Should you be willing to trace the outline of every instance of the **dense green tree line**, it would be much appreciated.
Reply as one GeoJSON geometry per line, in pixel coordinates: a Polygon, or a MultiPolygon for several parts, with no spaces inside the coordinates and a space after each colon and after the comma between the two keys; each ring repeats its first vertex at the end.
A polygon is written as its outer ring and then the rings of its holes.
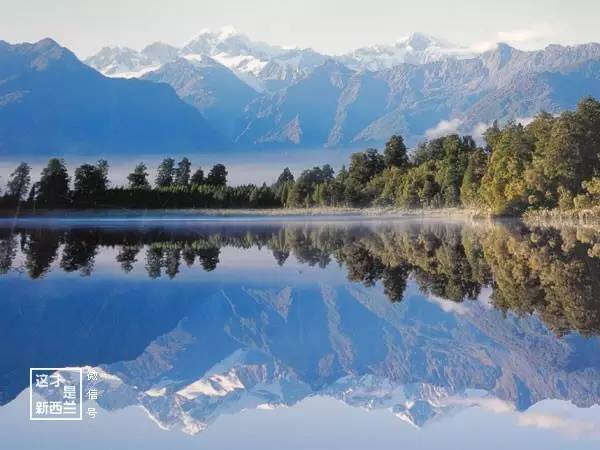
{"type": "Polygon", "coordinates": [[[64,161],[53,158],[43,170],[39,181],[30,188],[30,167],[22,162],[11,175],[0,203],[3,208],[116,207],[139,208],[274,207],[350,206],[361,207],[374,205],[413,208],[465,207],[478,209],[498,215],[520,215],[530,209],[600,209],[600,103],[592,98],[584,98],[575,111],[567,111],[557,116],[541,113],[527,126],[511,122],[500,128],[495,122],[485,133],[485,145],[479,147],[471,137],[454,134],[426,141],[409,153],[401,136],[392,136],[381,153],[374,148],[352,154],[347,169],[344,165],[336,174],[329,164],[304,171],[296,178],[287,167],[272,185],[227,186],[227,168],[217,163],[206,175],[201,167],[192,171],[192,162],[187,157],[176,163],[172,158],[166,158],[159,165],[153,187],[148,179],[147,167],[141,163],[127,176],[128,186],[110,188],[108,176],[109,164],[102,160],[94,164],[85,164],[77,168],[71,181],[64,161]]]}
{"type": "Polygon", "coordinates": [[[70,177],[64,160],[52,158],[41,172],[39,181],[31,185],[30,166],[22,162],[10,176],[6,191],[0,200],[0,206],[6,209],[18,208],[39,209],[70,208],[224,208],[261,207],[265,208],[280,207],[281,203],[276,196],[276,186],[254,185],[227,186],[228,171],[223,164],[215,164],[205,176],[202,168],[198,168],[191,174],[192,164],[188,158],[184,158],[176,164],[172,158],[165,158],[158,167],[152,188],[146,164],[140,162],[127,177],[128,186],[110,187],[108,161],[100,160],[95,164],[84,164],[76,168],[73,179],[70,177]]]}
{"type": "Polygon", "coordinates": [[[62,230],[18,228],[0,231],[0,274],[14,270],[25,271],[33,278],[44,276],[54,262],[64,271],[90,275],[94,268],[94,260],[101,248],[118,248],[115,262],[127,273],[138,267],[153,278],[164,276],[174,278],[184,265],[191,267],[197,264],[207,272],[218,267],[222,247],[250,248],[254,247],[270,249],[277,264],[284,265],[291,255],[300,263],[324,268],[335,261],[344,267],[349,280],[371,286],[380,283],[387,297],[394,302],[402,301],[411,279],[426,295],[458,302],[482,297],[484,287],[491,288],[490,302],[499,309],[520,314],[537,313],[558,335],[574,330],[587,334],[600,334],[600,232],[589,228],[568,228],[528,227],[522,224],[479,224],[475,226],[462,226],[437,223],[428,225],[408,224],[376,228],[296,225],[247,228],[219,228],[196,230],[147,229],[143,231],[114,229],[82,229],[62,230]],[[22,267],[13,267],[20,260],[22,267]],[[15,257],[20,250],[22,258],[15,257]]]}
{"type": "Polygon", "coordinates": [[[319,178],[319,167],[303,172],[295,184],[291,185],[284,200],[285,206],[301,206],[324,205],[347,206],[385,205],[406,208],[466,207],[479,209],[497,215],[520,215],[528,209],[562,209],[600,208],[600,103],[592,98],[585,98],[579,104],[576,110],[565,112],[556,117],[542,112],[527,126],[511,122],[501,128],[495,123],[484,133],[485,145],[479,147],[470,136],[449,135],[424,142],[409,155],[401,137],[395,135],[387,142],[383,155],[373,149],[352,154],[348,169],[344,167],[335,175],[319,178]]]}

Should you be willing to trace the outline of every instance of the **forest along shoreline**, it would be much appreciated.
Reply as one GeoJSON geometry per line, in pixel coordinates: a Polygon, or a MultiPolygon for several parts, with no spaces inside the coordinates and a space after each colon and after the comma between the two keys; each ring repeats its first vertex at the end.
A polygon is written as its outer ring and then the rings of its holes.
{"type": "Polygon", "coordinates": [[[158,166],[153,184],[149,181],[147,166],[141,161],[128,176],[127,186],[110,186],[108,160],[78,166],[71,177],[64,159],[51,158],[35,183],[31,183],[31,167],[23,161],[10,176],[0,200],[0,210],[13,216],[55,210],[233,210],[239,215],[246,209],[253,210],[252,214],[271,215],[274,209],[279,215],[296,214],[309,215],[320,214],[314,209],[324,208],[332,215],[339,209],[343,213],[370,214],[424,215],[441,214],[448,209],[454,215],[525,217],[540,220],[593,220],[600,215],[600,102],[590,97],[581,100],[576,109],[556,116],[542,112],[527,125],[510,122],[501,127],[495,122],[483,133],[484,144],[477,144],[472,137],[453,134],[425,141],[410,153],[400,135],[394,135],[388,140],[383,151],[371,148],[351,154],[347,169],[344,165],[336,172],[329,164],[305,170],[296,178],[287,167],[273,184],[230,186],[227,181],[228,171],[223,164],[217,163],[205,174],[201,167],[192,168],[192,163],[186,156],[177,163],[173,158],[165,158],[158,166]]]}

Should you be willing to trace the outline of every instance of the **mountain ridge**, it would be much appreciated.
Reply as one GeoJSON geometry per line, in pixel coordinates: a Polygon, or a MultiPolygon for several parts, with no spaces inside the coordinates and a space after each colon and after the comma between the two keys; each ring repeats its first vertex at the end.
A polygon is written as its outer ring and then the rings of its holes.
{"type": "Polygon", "coordinates": [[[234,131],[228,137],[240,148],[282,148],[379,146],[393,134],[401,134],[410,146],[436,134],[439,124],[455,124],[448,132],[479,135],[479,130],[497,120],[501,123],[528,118],[542,111],[557,113],[574,106],[582,96],[600,96],[594,61],[600,61],[600,44],[593,43],[570,46],[553,44],[539,50],[523,51],[501,42],[493,48],[477,52],[422,33],[415,33],[390,45],[365,47],[343,55],[324,55],[309,49],[290,49],[253,41],[231,28],[223,32],[204,32],[183,47],[178,55],[189,58],[200,54],[184,54],[192,49],[215,59],[258,93],[241,109],[238,117],[228,120],[234,131]],[[318,83],[341,72],[340,65],[347,69],[343,89],[338,83],[318,83]]]}
{"type": "Polygon", "coordinates": [[[7,43],[0,44],[0,154],[8,156],[24,155],[91,154],[98,156],[104,152],[133,152],[163,153],[174,149],[187,150],[226,146],[223,139],[212,130],[204,118],[197,110],[181,101],[171,87],[136,79],[110,79],[79,61],[74,54],[51,39],[44,39],[36,43],[11,45],[7,43]]]}
{"type": "MultiPolygon", "coordinates": [[[[49,39],[30,44],[0,43],[0,127],[3,131],[0,152],[19,154],[54,154],[114,152],[187,152],[230,148],[242,151],[317,148],[352,148],[381,145],[393,134],[401,134],[410,147],[441,133],[470,134],[481,140],[481,131],[495,121],[526,120],[542,111],[554,114],[574,107],[582,96],[600,97],[600,44],[593,43],[571,46],[552,44],[541,50],[525,51],[503,44],[474,56],[465,51],[416,63],[402,62],[380,70],[354,69],[338,57],[332,57],[307,49],[290,49],[252,41],[231,29],[221,33],[205,32],[185,45],[192,53],[182,53],[181,49],[156,41],[139,52],[121,47],[116,58],[107,47],[86,62],[108,72],[108,79],[78,60],[72,52],[49,39]],[[85,89],[77,83],[88,83],[85,89]]],[[[396,44],[405,49],[456,48],[451,43],[417,34],[396,44]]]]}

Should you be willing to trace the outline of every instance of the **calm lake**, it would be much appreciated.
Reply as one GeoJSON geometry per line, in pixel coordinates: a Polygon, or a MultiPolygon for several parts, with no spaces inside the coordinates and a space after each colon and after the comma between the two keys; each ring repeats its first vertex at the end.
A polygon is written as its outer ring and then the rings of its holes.
{"type": "Polygon", "coordinates": [[[399,448],[440,449],[599,449],[600,438],[600,228],[528,226],[520,222],[474,222],[415,219],[305,218],[202,218],[172,215],[142,218],[120,217],[38,218],[0,221],[0,448],[43,448],[144,449],[334,449],[399,448]],[[83,373],[97,372],[97,399],[82,398],[82,421],[30,421],[31,403],[44,400],[37,393],[30,398],[30,368],[66,368],[83,368],[83,373]]]}

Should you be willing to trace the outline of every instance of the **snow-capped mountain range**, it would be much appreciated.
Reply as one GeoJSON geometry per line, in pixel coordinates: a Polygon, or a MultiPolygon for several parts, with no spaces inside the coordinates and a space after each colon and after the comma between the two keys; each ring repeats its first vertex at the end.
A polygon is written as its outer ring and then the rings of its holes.
{"type": "Polygon", "coordinates": [[[574,108],[585,95],[600,98],[600,44],[592,43],[572,46],[552,45],[536,51],[523,51],[502,43],[481,53],[418,32],[394,44],[360,48],[346,55],[325,55],[310,49],[286,48],[252,40],[230,28],[215,31],[203,31],[180,48],[156,41],[139,51],[126,48],[105,48],[82,64],[69,50],[48,38],[35,44],[10,44],[0,40],[0,55],[7,63],[0,67],[0,152],[23,156],[59,149],[63,152],[95,154],[99,148],[110,153],[137,153],[142,148],[153,155],[173,151],[172,136],[186,136],[177,148],[191,156],[201,148],[236,151],[332,148],[350,149],[381,146],[393,134],[401,134],[409,146],[444,134],[459,133],[479,138],[490,123],[528,119],[543,111],[554,114],[574,108]],[[187,115],[183,122],[158,104],[164,100],[172,110],[187,115]],[[144,116],[141,127],[125,126],[125,121],[136,121],[144,116]],[[124,129],[129,139],[117,138],[116,128],[124,129]],[[146,126],[149,120],[157,125],[160,133],[146,126]],[[119,89],[119,97],[100,92],[119,89]],[[138,105],[153,97],[152,107],[138,105]],[[39,65],[41,61],[52,61],[51,65],[39,65]],[[52,121],[52,129],[44,125],[52,121]]]}
{"type": "Polygon", "coordinates": [[[504,122],[533,116],[543,110],[554,114],[575,106],[581,97],[599,95],[600,44],[588,44],[573,46],[552,45],[538,51],[523,51],[501,43],[482,52],[421,33],[415,33],[392,44],[363,47],[344,55],[325,55],[311,49],[287,48],[254,41],[229,26],[216,31],[204,30],[179,49],[156,43],[138,52],[121,48],[105,49],[85,62],[108,76],[134,76],[171,85],[182,98],[203,113],[215,129],[240,148],[345,147],[378,146],[393,134],[401,134],[410,145],[443,132],[457,132],[476,136],[495,120],[504,122]],[[220,65],[222,74],[228,71],[238,79],[216,77],[207,73],[206,64],[210,59],[213,72],[220,65]],[[228,92],[245,92],[234,98],[228,92]],[[189,64],[173,63],[178,60],[186,60],[189,64]],[[209,107],[206,102],[207,97],[214,100],[209,107]],[[170,50],[157,53],[156,48],[170,50]]]}
{"type": "Polygon", "coordinates": [[[352,52],[342,55],[336,58],[352,69],[376,71],[390,68],[402,63],[419,65],[450,58],[465,59],[474,57],[477,53],[467,47],[458,46],[443,39],[420,33],[414,33],[390,45],[377,45],[359,48],[352,52]]]}
{"type": "Polygon", "coordinates": [[[208,56],[231,70],[241,79],[257,91],[273,91],[290,84],[302,76],[306,75],[329,59],[337,60],[354,70],[380,70],[390,68],[402,63],[422,64],[449,58],[468,58],[475,54],[467,48],[457,46],[445,40],[420,33],[414,33],[391,45],[378,45],[360,48],[350,53],[339,55],[326,55],[309,48],[287,48],[252,40],[232,27],[228,26],[217,30],[203,30],[180,48],[159,42],[152,43],[140,51],[125,47],[105,47],[85,62],[107,76],[129,78],[138,77],[180,57],[193,60],[208,56]]]}

